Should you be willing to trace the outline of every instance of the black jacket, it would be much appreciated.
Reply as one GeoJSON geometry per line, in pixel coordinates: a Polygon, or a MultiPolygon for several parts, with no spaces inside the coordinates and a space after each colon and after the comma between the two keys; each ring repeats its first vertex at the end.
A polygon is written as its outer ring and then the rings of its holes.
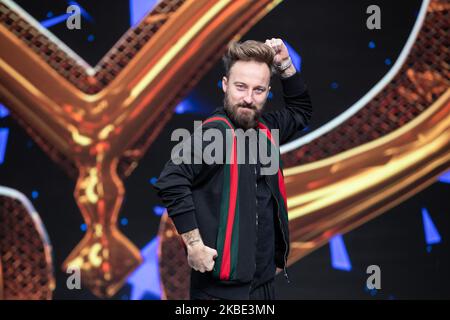
{"type": "MultiPolygon", "coordinates": [[[[217,250],[219,254],[213,272],[202,273],[192,270],[191,279],[191,286],[202,289],[211,295],[227,299],[248,299],[250,287],[255,271],[256,235],[257,231],[256,220],[256,164],[238,164],[238,173],[236,201],[236,215],[233,221],[227,223],[224,207],[229,206],[230,192],[229,186],[230,174],[230,165],[216,164],[174,164],[171,159],[163,169],[155,187],[178,231],[181,234],[198,228],[205,245],[217,250]],[[227,252],[223,241],[230,226],[234,237],[230,242],[231,251],[227,252]],[[228,255],[232,264],[225,267],[220,262],[228,255]]],[[[287,142],[292,136],[307,126],[312,114],[312,107],[309,94],[298,72],[287,79],[281,79],[285,107],[278,111],[263,113],[260,122],[270,129],[279,129],[280,144],[287,142]]],[[[289,250],[289,234],[286,204],[281,197],[279,174],[265,176],[277,204],[278,222],[275,232],[275,262],[277,267],[284,268],[286,277],[286,263],[289,250]]],[[[226,136],[227,123],[231,122],[223,108],[219,108],[206,120],[223,119],[222,121],[211,121],[201,126],[203,131],[215,127],[226,136]]],[[[203,142],[203,150],[209,142],[203,142]]],[[[230,151],[224,150],[224,156],[230,151]]]]}

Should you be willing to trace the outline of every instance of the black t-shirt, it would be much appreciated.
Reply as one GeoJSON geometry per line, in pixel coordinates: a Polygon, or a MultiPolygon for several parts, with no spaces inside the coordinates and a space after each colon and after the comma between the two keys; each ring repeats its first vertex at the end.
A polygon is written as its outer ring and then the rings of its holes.
{"type": "Polygon", "coordinates": [[[258,223],[257,230],[256,270],[252,286],[252,288],[255,288],[274,278],[276,269],[275,262],[275,224],[276,214],[274,211],[276,208],[276,204],[264,175],[261,175],[260,168],[260,163],[259,160],[256,167],[257,171],[257,190],[256,194],[257,198],[257,219],[258,223]]]}

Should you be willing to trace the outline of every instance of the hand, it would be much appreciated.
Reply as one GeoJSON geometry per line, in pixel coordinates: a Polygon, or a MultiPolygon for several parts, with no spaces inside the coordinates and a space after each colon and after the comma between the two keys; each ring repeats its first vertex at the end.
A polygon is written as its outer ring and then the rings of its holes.
{"type": "Polygon", "coordinates": [[[275,68],[279,73],[282,78],[286,78],[294,74],[296,70],[294,66],[290,60],[290,58],[288,50],[286,46],[281,39],[275,38],[265,40],[265,44],[271,47],[274,51],[275,55],[273,61],[275,68]],[[284,64],[289,64],[289,60],[290,62],[290,67],[283,70],[281,70],[284,64]]]}
{"type": "Polygon", "coordinates": [[[280,64],[288,59],[289,59],[289,54],[288,50],[286,46],[281,39],[275,38],[271,38],[273,39],[266,39],[265,44],[269,46],[274,50],[275,54],[274,60],[273,61],[276,66],[282,65],[280,64]]]}
{"type": "Polygon", "coordinates": [[[188,259],[188,263],[191,268],[202,273],[206,271],[212,271],[214,267],[215,263],[214,258],[218,257],[217,256],[217,251],[203,244],[203,242],[196,242],[191,245],[187,246],[188,259]]]}

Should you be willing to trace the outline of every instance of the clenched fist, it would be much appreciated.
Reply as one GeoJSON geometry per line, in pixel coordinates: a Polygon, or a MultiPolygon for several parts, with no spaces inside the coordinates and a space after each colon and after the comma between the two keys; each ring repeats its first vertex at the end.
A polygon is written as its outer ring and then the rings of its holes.
{"type": "Polygon", "coordinates": [[[275,67],[282,77],[288,77],[292,75],[296,72],[295,68],[292,63],[288,50],[286,46],[281,39],[275,38],[265,40],[265,44],[269,46],[273,49],[275,54],[273,62],[275,67]]]}
{"type": "Polygon", "coordinates": [[[217,257],[217,251],[205,245],[202,240],[198,229],[194,229],[194,230],[184,233],[181,235],[187,249],[187,257],[189,266],[195,270],[203,273],[207,271],[212,271],[214,267],[215,263],[214,259],[217,257]]]}
{"type": "Polygon", "coordinates": [[[214,259],[217,257],[217,251],[207,246],[202,243],[198,243],[187,247],[188,257],[188,263],[193,269],[202,273],[212,271],[214,267],[215,263],[214,259]]]}

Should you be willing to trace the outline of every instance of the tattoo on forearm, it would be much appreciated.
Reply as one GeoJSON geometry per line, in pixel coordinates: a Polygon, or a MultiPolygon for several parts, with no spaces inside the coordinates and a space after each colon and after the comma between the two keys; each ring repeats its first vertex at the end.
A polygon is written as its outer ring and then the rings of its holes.
{"type": "Polygon", "coordinates": [[[291,67],[287,69],[281,74],[280,73],[281,78],[287,78],[295,74],[296,72],[296,70],[294,66],[292,65],[291,67]]]}
{"type": "Polygon", "coordinates": [[[194,244],[200,241],[199,239],[194,239],[196,240],[190,240],[192,241],[188,242],[188,245],[192,246],[194,244]]]}
{"type": "Polygon", "coordinates": [[[200,234],[198,229],[194,229],[194,230],[184,233],[181,235],[186,245],[192,245],[196,243],[201,241],[201,239],[200,234]]]}

